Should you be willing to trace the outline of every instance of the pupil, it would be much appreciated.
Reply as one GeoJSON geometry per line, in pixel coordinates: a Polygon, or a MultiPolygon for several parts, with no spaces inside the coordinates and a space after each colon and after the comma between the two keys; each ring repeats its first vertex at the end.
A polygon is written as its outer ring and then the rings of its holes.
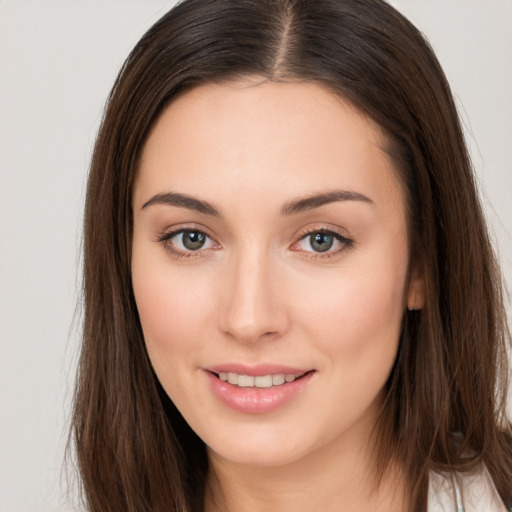
{"type": "Polygon", "coordinates": [[[334,240],[334,236],[324,233],[315,233],[317,234],[311,235],[311,239],[310,243],[312,248],[317,252],[325,252],[329,250],[333,246],[334,240]]]}
{"type": "Polygon", "coordinates": [[[198,250],[204,245],[206,238],[204,234],[200,232],[188,231],[183,234],[182,241],[184,246],[189,250],[198,250]]]}

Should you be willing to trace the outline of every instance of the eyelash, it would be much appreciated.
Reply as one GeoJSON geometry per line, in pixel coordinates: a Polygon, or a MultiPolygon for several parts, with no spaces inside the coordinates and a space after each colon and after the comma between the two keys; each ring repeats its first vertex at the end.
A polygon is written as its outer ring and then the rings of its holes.
{"type": "MultiPolygon", "coordinates": [[[[340,253],[351,248],[355,241],[330,228],[322,226],[306,230],[300,233],[297,240],[291,246],[291,250],[298,252],[302,252],[306,258],[315,259],[327,259],[336,256],[340,253]],[[342,246],[338,249],[333,251],[330,248],[324,252],[310,251],[302,251],[293,247],[310,237],[317,234],[331,236],[342,246]]],[[[212,249],[211,247],[204,249],[202,247],[195,250],[182,250],[178,249],[168,242],[178,235],[183,235],[186,233],[195,233],[204,236],[218,246],[214,250],[221,246],[207,233],[201,229],[187,228],[180,228],[158,236],[157,241],[163,245],[165,249],[171,253],[176,259],[189,258],[196,258],[204,256],[203,252],[212,249]]]]}

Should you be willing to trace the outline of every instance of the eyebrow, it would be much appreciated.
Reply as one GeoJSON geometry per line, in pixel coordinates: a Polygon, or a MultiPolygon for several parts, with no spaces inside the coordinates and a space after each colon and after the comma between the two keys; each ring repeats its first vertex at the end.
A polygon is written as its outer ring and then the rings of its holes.
{"type": "Polygon", "coordinates": [[[281,211],[281,214],[287,216],[311,210],[330,203],[342,201],[359,201],[367,203],[374,206],[375,204],[373,200],[366,196],[358,192],[352,191],[339,190],[325,193],[316,194],[299,200],[290,202],[285,205],[281,211]]]}
{"type": "MultiPolygon", "coordinates": [[[[372,205],[376,204],[370,198],[358,192],[352,191],[339,190],[317,194],[287,203],[281,210],[281,215],[288,216],[317,208],[330,203],[342,201],[360,201],[372,205]]],[[[183,207],[204,214],[220,217],[221,215],[218,209],[206,201],[195,198],[186,194],[171,192],[157,194],[142,205],[141,210],[155,204],[183,207]]]]}
{"type": "Polygon", "coordinates": [[[143,205],[141,209],[143,209],[155,204],[168,205],[182,207],[205,214],[215,216],[220,216],[220,212],[212,205],[204,200],[200,200],[188,195],[179,193],[168,192],[166,193],[160,193],[154,196],[145,203],[143,205]]]}

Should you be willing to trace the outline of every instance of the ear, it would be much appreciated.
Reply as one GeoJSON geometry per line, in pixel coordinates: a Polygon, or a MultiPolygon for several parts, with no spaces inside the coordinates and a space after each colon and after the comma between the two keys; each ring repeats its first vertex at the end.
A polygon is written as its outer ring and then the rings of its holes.
{"type": "Polygon", "coordinates": [[[407,298],[407,307],[409,311],[420,310],[423,308],[425,300],[425,283],[423,271],[423,267],[420,265],[415,265],[411,270],[408,287],[407,298]]]}

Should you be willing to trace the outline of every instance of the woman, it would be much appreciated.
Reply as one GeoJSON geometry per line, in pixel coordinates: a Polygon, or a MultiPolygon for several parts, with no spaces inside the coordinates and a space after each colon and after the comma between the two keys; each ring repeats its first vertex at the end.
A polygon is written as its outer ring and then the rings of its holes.
{"type": "Polygon", "coordinates": [[[506,412],[506,346],[509,341],[499,271],[490,245],[452,96],[436,58],[418,30],[382,0],[256,1],[188,0],[178,5],[151,28],[131,53],[112,91],[94,152],[87,194],[84,251],[85,321],[73,430],[85,497],[89,510],[173,511],[330,510],[504,510],[512,504],[512,439],[506,412]]]}

